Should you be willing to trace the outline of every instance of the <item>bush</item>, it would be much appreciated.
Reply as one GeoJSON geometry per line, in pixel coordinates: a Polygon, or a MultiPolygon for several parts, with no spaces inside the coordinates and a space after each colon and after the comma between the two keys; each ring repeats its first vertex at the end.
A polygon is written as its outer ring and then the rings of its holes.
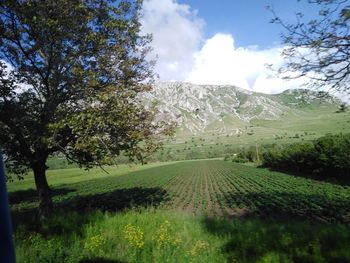
{"type": "Polygon", "coordinates": [[[350,134],[342,134],[334,135],[328,134],[312,142],[291,144],[286,146],[277,148],[277,147],[265,150],[262,156],[263,166],[281,170],[309,173],[324,175],[331,177],[350,176],[350,134]]]}
{"type": "Polygon", "coordinates": [[[240,156],[236,156],[232,158],[232,162],[239,163],[246,163],[250,161],[246,158],[240,156]]]}
{"type": "Polygon", "coordinates": [[[256,155],[256,151],[255,147],[251,147],[247,149],[245,148],[238,150],[230,149],[229,153],[234,152],[232,151],[237,152],[231,155],[229,154],[225,156],[224,160],[226,161],[231,160],[232,162],[241,163],[254,162],[257,160],[256,155]]]}

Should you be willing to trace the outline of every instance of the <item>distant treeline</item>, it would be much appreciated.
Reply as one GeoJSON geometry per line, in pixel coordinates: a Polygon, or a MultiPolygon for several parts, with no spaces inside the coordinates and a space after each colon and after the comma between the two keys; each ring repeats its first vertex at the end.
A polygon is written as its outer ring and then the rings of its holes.
{"type": "MultiPolygon", "coordinates": [[[[329,177],[350,177],[350,134],[340,134],[334,135],[328,134],[313,141],[296,143],[284,145],[273,145],[260,147],[259,159],[262,166],[278,170],[321,175],[329,177]]],[[[230,158],[225,158],[237,162],[257,162],[257,152],[255,148],[249,148],[242,151],[230,158]]]]}

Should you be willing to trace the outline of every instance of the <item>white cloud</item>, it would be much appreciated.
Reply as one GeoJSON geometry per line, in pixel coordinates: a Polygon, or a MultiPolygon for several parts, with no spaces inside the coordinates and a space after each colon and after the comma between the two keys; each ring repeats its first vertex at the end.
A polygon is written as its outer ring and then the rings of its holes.
{"type": "Polygon", "coordinates": [[[204,20],[198,17],[196,11],[191,9],[189,5],[180,4],[173,0],[145,0],[143,4],[143,16],[141,21],[143,33],[153,33],[153,39],[152,45],[154,49],[153,57],[158,56],[156,70],[162,80],[179,80],[184,79],[187,73],[191,70],[193,61],[192,57],[193,53],[197,51],[200,46],[202,39],[202,30],[204,26],[204,20]]]}
{"type": "Polygon", "coordinates": [[[198,84],[228,84],[259,92],[270,93],[276,93],[286,89],[300,87],[304,80],[285,81],[275,76],[275,72],[267,68],[265,64],[274,64],[276,67],[282,63],[281,48],[275,48],[260,50],[257,46],[247,47],[235,47],[234,43],[234,39],[231,35],[218,33],[211,38],[203,41],[203,34],[204,20],[198,17],[197,12],[188,5],[184,4],[180,4],[175,0],[145,0],[143,6],[143,16],[141,21],[143,33],[153,33],[153,39],[152,45],[154,49],[152,56],[158,56],[157,63],[155,70],[159,75],[161,80],[167,81],[172,80],[186,81],[198,84]]]}
{"type": "Polygon", "coordinates": [[[277,77],[275,72],[267,67],[268,64],[272,64],[276,67],[282,63],[283,59],[281,56],[281,48],[275,48],[259,50],[257,46],[243,48],[243,47],[236,48],[234,45],[234,40],[232,36],[227,34],[217,34],[206,41],[202,49],[194,54],[195,64],[191,71],[188,75],[185,80],[189,82],[200,84],[225,84],[234,85],[243,88],[259,92],[268,93],[275,93],[290,88],[299,87],[306,79],[301,79],[290,81],[283,80],[277,77]]]}

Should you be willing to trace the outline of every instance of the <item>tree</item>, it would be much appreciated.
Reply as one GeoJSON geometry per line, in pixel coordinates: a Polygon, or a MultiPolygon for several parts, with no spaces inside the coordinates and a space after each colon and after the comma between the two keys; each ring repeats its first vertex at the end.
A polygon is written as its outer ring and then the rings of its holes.
{"type": "Polygon", "coordinates": [[[350,87],[350,6],[348,0],[308,0],[309,3],[315,5],[315,9],[319,11],[319,17],[307,21],[303,13],[296,13],[296,23],[289,23],[277,16],[274,10],[270,8],[274,17],[271,22],[281,25],[284,30],[282,37],[282,41],[286,46],[282,54],[286,60],[285,65],[278,70],[284,78],[291,79],[305,76],[309,78],[311,87],[315,88],[326,87],[338,91],[348,91],[350,87]]]}
{"type": "Polygon", "coordinates": [[[53,206],[46,176],[46,162],[49,156],[58,152],[64,154],[68,160],[86,168],[113,163],[113,158],[123,152],[132,160],[136,158],[142,161],[144,155],[154,151],[160,147],[159,136],[171,133],[171,126],[156,120],[157,111],[153,106],[145,107],[140,102],[142,92],[150,91],[153,78],[152,63],[146,59],[151,38],[140,34],[140,25],[139,21],[141,1],[85,0],[3,0],[0,7],[0,85],[0,144],[4,151],[8,168],[18,172],[26,168],[32,169],[39,198],[39,214],[46,217],[51,211],[53,206]]]}

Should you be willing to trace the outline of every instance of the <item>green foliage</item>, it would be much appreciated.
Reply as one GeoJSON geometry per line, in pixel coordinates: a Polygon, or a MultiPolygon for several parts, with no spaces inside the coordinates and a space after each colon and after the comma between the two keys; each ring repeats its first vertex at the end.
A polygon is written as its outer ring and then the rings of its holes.
{"type": "Polygon", "coordinates": [[[6,156],[7,166],[13,172],[22,172],[24,167],[33,169],[37,182],[39,197],[42,202],[42,211],[49,210],[52,205],[49,188],[45,175],[47,158],[54,153],[61,153],[70,161],[87,168],[114,163],[114,157],[122,153],[132,160],[137,159],[142,162],[144,157],[158,149],[161,144],[160,136],[171,134],[172,127],[156,119],[157,110],[155,105],[146,108],[141,102],[142,93],[150,91],[154,79],[153,62],[146,59],[149,50],[150,36],[141,35],[141,25],[139,21],[142,1],[91,0],[23,1],[6,0],[1,2],[0,14],[0,143],[6,156]]]}
{"type": "Polygon", "coordinates": [[[179,212],[160,210],[132,210],[125,213],[93,213],[86,215],[75,213],[68,215],[62,213],[49,220],[56,221],[56,227],[65,227],[64,220],[73,223],[81,223],[80,228],[57,237],[49,232],[46,237],[39,232],[28,232],[22,229],[15,232],[17,262],[38,263],[48,262],[52,263],[59,262],[71,263],[88,261],[93,262],[114,260],[118,262],[153,262],[157,263],[170,262],[196,262],[200,263],[227,262],[305,262],[347,262],[350,258],[349,251],[346,246],[350,240],[350,232],[347,226],[335,224],[331,225],[312,222],[304,222],[297,220],[283,222],[279,220],[237,219],[223,219],[200,217],[195,217],[179,212]],[[126,225],[136,228],[143,233],[144,245],[142,249],[132,247],[124,232],[126,225]],[[84,221],[83,217],[88,217],[88,221],[84,221]],[[163,228],[166,222],[168,227],[163,228]]]}
{"type": "Polygon", "coordinates": [[[232,159],[231,158],[232,162],[239,163],[246,163],[250,161],[246,158],[244,157],[246,156],[240,156],[239,153],[236,157],[235,155],[232,159]]]}
{"type": "Polygon", "coordinates": [[[145,59],[150,41],[149,36],[141,36],[139,19],[141,3],[137,1],[84,1],[20,1],[3,1],[0,10],[1,27],[0,34],[0,58],[7,63],[1,62],[0,73],[1,90],[0,99],[0,141],[11,166],[23,166],[33,168],[37,162],[45,162],[49,155],[56,152],[62,152],[69,160],[88,167],[105,162],[110,163],[112,158],[124,150],[127,156],[142,159],[142,155],[158,148],[155,137],[168,129],[162,129],[164,123],[154,123],[155,109],[145,109],[140,102],[138,94],[149,90],[153,78],[152,63],[145,59]],[[19,92],[21,85],[27,87],[19,92]],[[146,141],[141,146],[140,141],[146,141]]]}
{"type": "Polygon", "coordinates": [[[256,152],[256,148],[252,146],[247,148],[236,149],[236,151],[230,158],[228,154],[225,158],[226,161],[229,160],[233,161],[231,162],[239,163],[256,162],[257,160],[256,152]]]}
{"type": "Polygon", "coordinates": [[[202,159],[206,157],[206,155],[197,151],[193,151],[194,150],[190,151],[190,152],[186,154],[185,159],[188,160],[202,159]]]}
{"type": "Polygon", "coordinates": [[[263,165],[266,167],[270,167],[276,169],[286,170],[299,172],[319,174],[337,178],[346,177],[350,176],[350,162],[349,158],[350,154],[350,134],[343,134],[333,135],[329,134],[318,139],[312,142],[302,143],[296,143],[277,148],[273,148],[268,150],[263,153],[263,165]]]}

